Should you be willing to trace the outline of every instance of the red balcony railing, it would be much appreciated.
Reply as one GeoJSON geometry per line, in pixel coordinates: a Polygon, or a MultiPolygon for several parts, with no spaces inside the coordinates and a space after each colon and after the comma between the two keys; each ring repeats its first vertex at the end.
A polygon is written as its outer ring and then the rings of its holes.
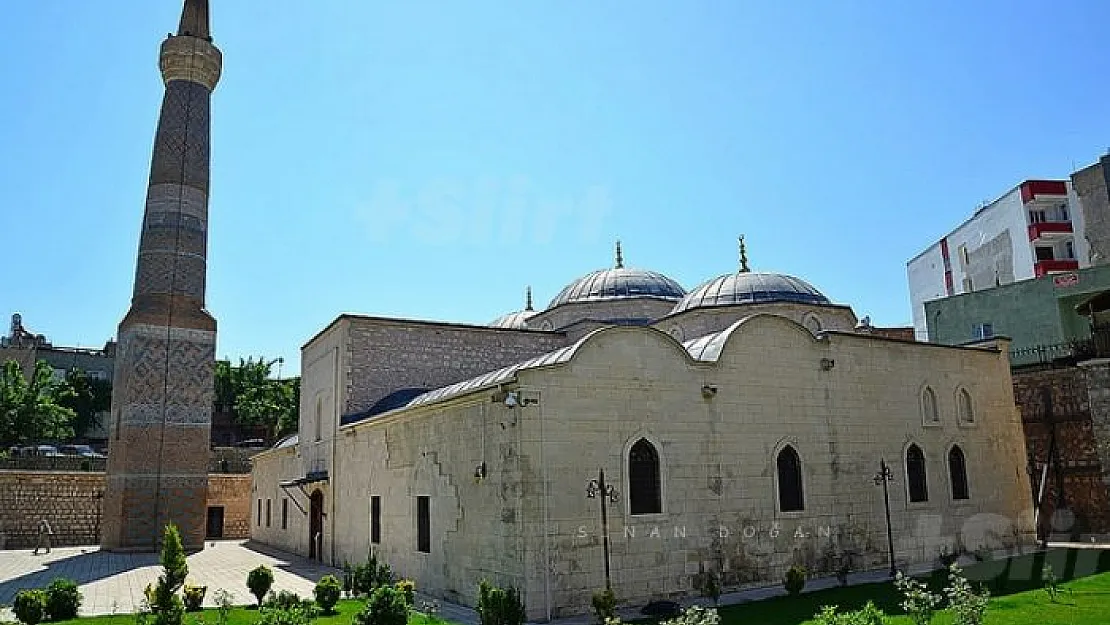
{"type": "Polygon", "coordinates": [[[1070,221],[1056,221],[1052,222],[1041,222],[1028,225],[1028,235],[1030,241],[1034,241],[1040,238],[1046,233],[1057,234],[1073,233],[1073,228],[1070,221]]]}
{"type": "Polygon", "coordinates": [[[1034,263],[1035,277],[1041,277],[1050,273],[1057,272],[1073,271],[1079,269],[1077,260],[1041,260],[1034,263]]]}

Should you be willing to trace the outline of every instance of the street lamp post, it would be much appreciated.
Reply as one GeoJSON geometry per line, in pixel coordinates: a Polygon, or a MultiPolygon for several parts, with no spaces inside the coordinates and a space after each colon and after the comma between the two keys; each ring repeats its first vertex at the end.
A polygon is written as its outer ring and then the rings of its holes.
{"type": "Polygon", "coordinates": [[[589,480],[586,490],[587,498],[596,498],[600,500],[600,510],[602,530],[604,564],[605,584],[606,590],[611,590],[609,539],[607,524],[607,504],[618,502],[618,493],[612,485],[606,484],[604,470],[599,468],[598,478],[589,480]]]}
{"type": "Polygon", "coordinates": [[[893,475],[889,467],[885,462],[885,458],[881,458],[880,463],[880,470],[873,478],[875,485],[882,485],[883,489],[886,522],[890,567],[890,576],[894,577],[896,574],[894,544],[893,541],[888,488],[888,484],[893,481],[893,475]]]}

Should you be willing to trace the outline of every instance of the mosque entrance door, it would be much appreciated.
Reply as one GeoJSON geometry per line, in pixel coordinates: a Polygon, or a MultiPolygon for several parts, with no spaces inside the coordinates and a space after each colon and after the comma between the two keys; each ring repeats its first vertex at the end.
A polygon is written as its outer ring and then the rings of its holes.
{"type": "Polygon", "coordinates": [[[310,538],[310,548],[309,559],[321,560],[323,556],[322,552],[323,540],[323,509],[324,497],[321,491],[317,490],[312,493],[310,500],[310,520],[309,524],[310,538]]]}

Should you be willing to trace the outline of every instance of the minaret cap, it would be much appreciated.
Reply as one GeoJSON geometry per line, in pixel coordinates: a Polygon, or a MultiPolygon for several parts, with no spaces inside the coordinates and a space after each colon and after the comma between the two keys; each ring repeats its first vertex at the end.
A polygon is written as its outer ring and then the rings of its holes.
{"type": "Polygon", "coordinates": [[[740,267],[739,272],[744,273],[750,272],[747,255],[745,239],[744,235],[740,235],[739,240],[740,267]]]}
{"type": "Polygon", "coordinates": [[[615,268],[620,269],[624,267],[623,257],[621,244],[620,240],[616,240],[616,251],[615,268]]]}
{"type": "Polygon", "coordinates": [[[191,36],[207,40],[211,40],[209,25],[209,5],[208,0],[185,0],[177,36],[191,36]]]}

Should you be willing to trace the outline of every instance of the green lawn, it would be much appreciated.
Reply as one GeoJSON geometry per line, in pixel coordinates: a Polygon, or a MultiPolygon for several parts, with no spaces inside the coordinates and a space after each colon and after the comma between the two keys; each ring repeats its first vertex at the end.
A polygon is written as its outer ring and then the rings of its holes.
{"type": "MultiPolygon", "coordinates": [[[[1110,551],[1088,550],[1055,550],[1047,553],[973,565],[964,571],[972,582],[987,584],[993,596],[986,618],[986,625],[1103,625],[1110,622],[1110,551]],[[1047,560],[1060,580],[1073,580],[1061,585],[1068,590],[1062,593],[1057,604],[1051,603],[1040,582],[1041,565],[1047,560]]],[[[809,623],[823,605],[838,605],[843,610],[859,608],[870,599],[889,615],[901,615],[900,596],[891,583],[879,583],[805,593],[797,597],[778,597],[762,601],[720,607],[721,625],[800,625],[809,623]]],[[[942,571],[930,577],[930,588],[938,593],[945,584],[946,578],[942,571]]],[[[951,624],[951,615],[941,612],[933,622],[937,625],[951,624]]],[[[890,618],[891,625],[913,625],[906,616],[890,618]]]]}
{"type": "MultiPolygon", "coordinates": [[[[344,599],[337,604],[337,615],[321,616],[314,621],[315,625],[351,625],[355,614],[361,611],[366,602],[356,599],[344,599]]],[[[135,615],[126,614],[77,618],[69,621],[61,621],[48,625],[135,625],[135,615]]],[[[234,607],[229,614],[228,625],[253,625],[258,617],[257,609],[246,607],[234,607]]],[[[201,617],[206,625],[215,625],[218,621],[218,614],[216,609],[206,609],[200,613],[186,613],[185,624],[199,623],[201,617]]],[[[409,619],[409,625],[447,625],[446,621],[433,617],[428,617],[414,612],[409,619]]]]}
{"type": "MultiPolygon", "coordinates": [[[[986,584],[991,590],[992,600],[986,616],[986,625],[1102,625],[1110,623],[1110,550],[1054,550],[1043,554],[1030,555],[994,562],[982,562],[966,568],[965,573],[973,582],[986,584]],[[1057,603],[1052,603],[1042,588],[1041,569],[1046,562],[1052,566],[1064,589],[1057,603]]],[[[891,583],[886,582],[805,593],[797,597],[778,597],[762,601],[720,607],[721,625],[801,625],[809,623],[823,605],[837,605],[843,610],[859,608],[870,599],[890,615],[901,615],[900,596],[891,583]]],[[[362,609],[362,600],[342,600],[338,606],[338,615],[318,617],[316,625],[351,625],[354,615],[362,609]]],[[[133,625],[135,621],[133,614],[80,618],[59,625],[133,625]]],[[[238,606],[231,611],[228,625],[254,625],[258,610],[238,606]]],[[[187,614],[186,623],[192,625],[201,616],[207,625],[216,624],[216,610],[206,610],[201,614],[187,614]]],[[[415,614],[409,620],[410,625],[449,625],[444,621],[415,614]]],[[[946,582],[945,573],[937,571],[929,579],[933,591],[939,591],[946,582]]],[[[951,625],[951,616],[941,612],[934,621],[934,625],[951,625]]],[[[897,616],[889,620],[890,625],[913,625],[906,616],[897,616]]]]}

